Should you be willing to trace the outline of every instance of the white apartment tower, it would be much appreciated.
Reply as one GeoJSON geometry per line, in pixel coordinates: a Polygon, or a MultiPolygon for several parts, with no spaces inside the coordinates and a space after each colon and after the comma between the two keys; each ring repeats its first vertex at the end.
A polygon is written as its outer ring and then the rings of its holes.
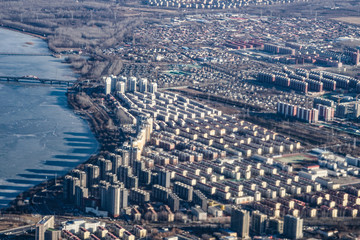
{"type": "Polygon", "coordinates": [[[151,83],[150,82],[148,91],[153,94],[155,94],[157,91],[157,83],[151,83]]]}
{"type": "Polygon", "coordinates": [[[111,93],[112,87],[112,78],[110,77],[106,77],[105,82],[105,94],[107,95],[111,93]]]}
{"type": "Polygon", "coordinates": [[[141,78],[140,82],[139,83],[139,90],[142,94],[143,93],[147,92],[147,88],[148,80],[145,78],[141,78]]]}
{"type": "Polygon", "coordinates": [[[129,92],[136,92],[137,81],[136,77],[130,77],[129,84],[128,88],[129,92]]]}

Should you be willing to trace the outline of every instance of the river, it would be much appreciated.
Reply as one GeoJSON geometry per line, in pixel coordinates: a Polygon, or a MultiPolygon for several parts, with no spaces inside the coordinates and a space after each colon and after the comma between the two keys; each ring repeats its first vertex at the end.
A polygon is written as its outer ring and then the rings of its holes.
{"type": "MultiPolygon", "coordinates": [[[[86,121],[77,116],[68,106],[64,87],[25,83],[12,83],[0,82],[0,162],[1,166],[0,171],[0,208],[4,207],[21,192],[43,181],[63,174],[79,164],[87,160],[90,155],[97,151],[98,144],[86,121]]],[[[76,78],[69,65],[62,63],[62,59],[46,56],[18,56],[0,55],[0,76],[16,76],[33,75],[46,78],[71,80],[76,78]]],[[[0,28],[0,53],[50,54],[46,42],[37,38],[17,32],[6,30],[0,28]]]]}

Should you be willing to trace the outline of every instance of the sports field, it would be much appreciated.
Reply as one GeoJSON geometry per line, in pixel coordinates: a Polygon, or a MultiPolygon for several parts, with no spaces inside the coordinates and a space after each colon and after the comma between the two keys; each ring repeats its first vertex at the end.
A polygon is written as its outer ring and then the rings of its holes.
{"type": "Polygon", "coordinates": [[[313,156],[307,154],[301,153],[296,153],[294,154],[288,154],[273,158],[275,159],[273,160],[277,160],[286,163],[293,163],[298,164],[315,161],[317,160],[317,158],[313,156]]]}

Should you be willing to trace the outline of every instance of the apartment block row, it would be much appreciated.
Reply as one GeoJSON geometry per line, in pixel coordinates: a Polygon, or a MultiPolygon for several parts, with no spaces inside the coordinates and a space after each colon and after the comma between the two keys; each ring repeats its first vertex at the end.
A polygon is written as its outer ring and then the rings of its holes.
{"type": "MultiPolygon", "coordinates": [[[[306,94],[310,89],[309,88],[309,83],[305,81],[306,80],[302,81],[296,79],[287,77],[288,76],[279,75],[271,73],[263,72],[259,72],[257,76],[257,80],[263,82],[274,84],[283,87],[296,90],[297,91],[302,92],[306,94]]],[[[316,86],[313,88],[317,88],[322,89],[322,87],[320,86],[316,86]]],[[[314,84],[317,85],[315,83],[311,83],[311,88],[314,84]]]]}
{"type": "Polygon", "coordinates": [[[304,69],[300,69],[290,70],[286,68],[281,72],[259,72],[257,76],[257,80],[263,82],[269,83],[296,90],[300,92],[307,93],[308,91],[317,92],[322,92],[323,90],[334,91],[338,88],[347,89],[358,89],[360,85],[359,81],[357,79],[341,75],[323,71],[309,71],[304,69]]]}
{"type": "Polygon", "coordinates": [[[319,105],[319,110],[317,109],[310,109],[298,106],[291,104],[281,102],[277,102],[277,113],[282,115],[286,117],[291,117],[310,123],[316,123],[319,118],[319,114],[320,110],[322,114],[321,118],[325,120],[328,119],[332,120],[334,112],[333,111],[329,113],[327,109],[328,109],[328,107],[319,105]]]}

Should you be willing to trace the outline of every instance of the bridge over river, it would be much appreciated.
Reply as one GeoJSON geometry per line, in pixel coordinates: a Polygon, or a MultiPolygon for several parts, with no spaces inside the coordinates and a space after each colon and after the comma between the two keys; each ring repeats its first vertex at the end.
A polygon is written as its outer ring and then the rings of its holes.
{"type": "Polygon", "coordinates": [[[31,83],[44,84],[64,85],[69,86],[73,84],[76,80],[66,80],[54,79],[40,78],[33,76],[24,76],[20,77],[10,76],[0,76],[0,81],[15,82],[31,83]]]}
{"type": "Polygon", "coordinates": [[[18,53],[4,52],[0,52],[0,57],[1,55],[10,56],[55,56],[51,54],[41,53],[18,53]]]}

